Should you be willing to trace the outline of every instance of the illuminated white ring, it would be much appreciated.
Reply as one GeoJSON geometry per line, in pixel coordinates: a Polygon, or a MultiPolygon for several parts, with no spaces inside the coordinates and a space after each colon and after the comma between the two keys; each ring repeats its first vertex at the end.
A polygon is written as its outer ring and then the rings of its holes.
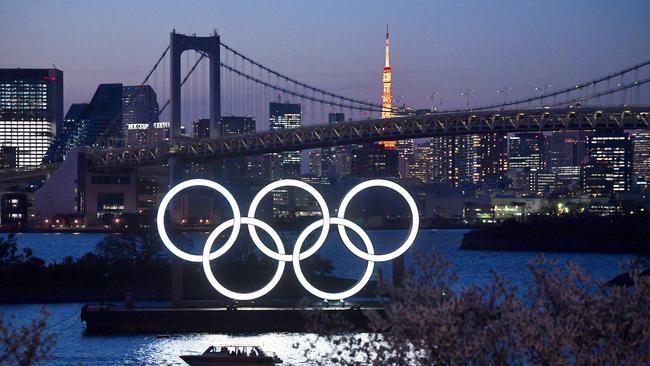
{"type": "MultiPolygon", "coordinates": [[[[323,244],[327,238],[330,227],[330,215],[329,210],[324,198],[315,188],[304,182],[298,180],[286,179],[270,183],[261,190],[252,200],[247,217],[255,217],[256,210],[262,199],[271,191],[281,187],[294,187],[303,189],[314,197],[322,210],[322,216],[324,221],[323,228],[320,235],[312,247],[300,254],[300,259],[306,259],[315,253],[323,244]]],[[[284,255],[273,251],[264,244],[259,237],[254,226],[248,226],[250,236],[254,244],[266,255],[278,261],[292,261],[292,256],[288,254],[284,255]]]]}
{"type": "MultiPolygon", "coordinates": [[[[160,204],[157,214],[157,229],[163,243],[173,254],[182,259],[192,262],[202,262],[202,255],[195,255],[185,252],[177,247],[171,240],[167,234],[164,221],[166,209],[174,196],[184,189],[192,187],[201,186],[211,188],[222,194],[229,204],[233,213],[233,229],[225,245],[229,247],[233,245],[239,233],[241,226],[241,214],[239,208],[235,199],[229,191],[221,185],[213,181],[204,179],[191,179],[178,184],[171,189],[163,198],[160,204]]],[[[211,253],[210,259],[216,258],[215,253],[211,253]]]]}
{"type": "MultiPolygon", "coordinates": [[[[374,269],[374,261],[368,261],[366,270],[361,279],[351,288],[345,291],[334,293],[327,292],[320,290],[315,287],[307,280],[302,272],[300,265],[300,251],[303,243],[310,234],[320,226],[324,226],[324,220],[319,220],[307,226],[299,236],[293,249],[292,259],[293,269],[298,280],[305,289],[313,295],[323,299],[332,300],[342,300],[353,296],[361,290],[367,284],[371,277],[374,269]]],[[[363,229],[351,221],[341,218],[331,218],[331,223],[344,227],[348,227],[357,233],[363,241],[369,254],[373,254],[374,250],[370,239],[363,229]]]]}
{"type": "Polygon", "coordinates": [[[351,189],[344,197],[339,207],[338,214],[338,218],[343,219],[348,205],[354,196],[366,188],[377,187],[383,187],[395,190],[398,193],[405,199],[410,209],[413,221],[408,236],[398,249],[390,253],[378,255],[365,252],[356,247],[350,240],[347,234],[344,226],[338,226],[338,230],[342,241],[351,252],[357,256],[368,261],[378,262],[389,261],[398,257],[407,251],[414,242],[416,237],[419,226],[419,214],[417,206],[410,194],[401,186],[391,181],[379,179],[374,179],[363,182],[351,189]]]}
{"type": "MultiPolygon", "coordinates": [[[[281,278],[285,267],[285,261],[278,261],[278,266],[274,276],[269,283],[260,289],[249,293],[241,293],[232,291],[226,288],[217,281],[210,267],[210,261],[213,255],[217,257],[222,255],[233,246],[227,243],[212,254],[210,254],[213,244],[217,237],[226,229],[234,225],[234,220],[232,219],[223,223],[213,230],[206,241],[203,251],[202,258],[203,269],[210,284],[221,294],[231,299],[243,301],[256,299],[266,294],[270,291],[277,285],[281,278]]],[[[241,223],[251,226],[256,226],[267,232],[275,243],[280,254],[284,254],[285,252],[283,244],[278,234],[269,225],[258,219],[247,217],[241,217],[241,223]]]]}

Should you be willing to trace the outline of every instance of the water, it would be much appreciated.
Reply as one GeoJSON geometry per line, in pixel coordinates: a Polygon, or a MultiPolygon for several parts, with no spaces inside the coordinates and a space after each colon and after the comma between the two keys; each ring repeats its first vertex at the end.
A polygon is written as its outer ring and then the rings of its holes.
{"type": "MultiPolygon", "coordinates": [[[[95,365],[131,365],[135,364],[158,365],[184,365],[177,355],[190,351],[201,351],[213,344],[254,344],[275,352],[289,365],[307,364],[301,350],[293,348],[296,341],[304,345],[310,335],[287,333],[279,333],[244,336],[236,336],[212,334],[195,334],[174,336],[164,339],[153,336],[87,336],[83,334],[84,326],[77,318],[82,304],[68,304],[45,304],[51,314],[48,332],[54,332],[57,342],[48,365],[68,365],[72,364],[95,365]]],[[[425,254],[434,247],[441,251],[459,277],[458,286],[482,285],[491,281],[490,271],[494,270],[520,289],[525,289],[531,283],[531,277],[527,270],[527,263],[539,253],[527,252],[462,251],[458,249],[465,230],[421,230],[415,244],[416,250],[425,254]]],[[[59,261],[67,256],[78,257],[93,249],[95,245],[106,234],[18,234],[19,247],[32,247],[34,255],[50,262],[59,261]]],[[[576,262],[595,278],[608,279],[617,274],[619,263],[633,257],[628,255],[577,253],[545,253],[546,257],[563,262],[568,260],[576,262]]],[[[332,260],[335,267],[334,274],[349,278],[359,278],[365,268],[366,262],[351,255],[332,233],[319,253],[324,257],[332,260]]],[[[377,253],[384,253],[394,250],[406,233],[402,231],[369,231],[377,253]]],[[[21,324],[36,316],[43,305],[27,304],[23,305],[0,305],[0,312],[6,315],[15,315],[14,323],[21,324]]],[[[193,252],[199,253],[206,234],[190,234],[196,245],[193,252]]],[[[297,233],[285,233],[282,240],[289,243],[296,239],[297,233]]],[[[391,265],[378,263],[377,267],[389,275],[391,265]]],[[[413,260],[408,253],[406,260],[407,267],[413,260]]]]}

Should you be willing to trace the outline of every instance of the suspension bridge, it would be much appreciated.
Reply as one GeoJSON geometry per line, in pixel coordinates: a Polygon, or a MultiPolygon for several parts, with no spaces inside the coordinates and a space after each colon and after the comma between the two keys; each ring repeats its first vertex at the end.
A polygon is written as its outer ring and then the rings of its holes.
{"type": "MultiPolygon", "coordinates": [[[[355,98],[328,91],[301,81],[270,68],[224,43],[216,32],[210,36],[183,35],[175,32],[170,33],[170,42],[140,84],[153,86],[162,102],[158,112],[160,120],[170,120],[170,142],[147,146],[112,145],[108,142],[120,121],[119,115],[107,126],[96,144],[82,149],[91,168],[100,170],[160,164],[172,157],[183,159],[212,159],[378,141],[465,134],[554,131],[558,130],[649,129],[650,97],[650,60],[595,79],[550,92],[502,103],[447,111],[412,111],[398,107],[391,110],[392,118],[379,118],[383,105],[361,98],[355,98]],[[228,136],[222,136],[215,126],[221,115],[251,115],[262,121],[267,116],[269,102],[276,100],[278,93],[302,104],[303,125],[297,129],[278,130],[228,136]],[[207,116],[210,120],[210,138],[200,139],[181,135],[181,121],[192,121],[207,116]],[[348,122],[325,123],[326,113],[331,111],[347,111],[350,118],[348,122]]],[[[50,165],[46,168],[21,169],[6,173],[8,179],[51,171],[56,166],[50,165]]],[[[128,108],[134,99],[128,99],[122,108],[128,108]]]]}

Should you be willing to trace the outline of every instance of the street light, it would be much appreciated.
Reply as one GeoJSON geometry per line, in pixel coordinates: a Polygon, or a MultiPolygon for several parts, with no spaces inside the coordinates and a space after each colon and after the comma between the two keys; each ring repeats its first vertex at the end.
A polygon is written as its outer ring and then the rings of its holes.
{"type": "Polygon", "coordinates": [[[546,92],[546,90],[551,88],[553,86],[550,84],[545,84],[544,86],[540,87],[535,87],[535,90],[539,92],[540,94],[540,106],[544,106],[543,105],[544,98],[543,97],[546,92]]]}
{"type": "Polygon", "coordinates": [[[441,107],[442,107],[442,98],[439,91],[435,91],[430,95],[426,96],[426,99],[430,99],[431,101],[431,112],[432,112],[438,109],[435,106],[435,97],[438,96],[439,96],[439,101],[438,106],[441,107]]]}
{"type": "Polygon", "coordinates": [[[504,95],[504,104],[507,104],[507,99],[508,91],[512,90],[512,87],[510,86],[504,86],[503,89],[497,90],[496,92],[504,95]]]}
{"type": "Polygon", "coordinates": [[[466,109],[469,110],[469,97],[471,93],[475,93],[475,90],[473,89],[466,89],[465,91],[461,91],[460,95],[466,97],[466,109]]]}

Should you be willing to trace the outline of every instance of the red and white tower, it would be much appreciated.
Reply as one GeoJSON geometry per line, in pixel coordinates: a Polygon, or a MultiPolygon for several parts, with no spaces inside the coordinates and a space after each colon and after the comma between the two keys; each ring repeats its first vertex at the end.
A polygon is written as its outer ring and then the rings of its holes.
{"type": "Polygon", "coordinates": [[[382,107],[381,118],[388,118],[393,116],[392,111],[392,100],[391,77],[390,57],[389,44],[389,39],[388,24],[387,28],[385,44],[385,65],[383,71],[383,84],[382,107]]]}
{"type": "MultiPolygon", "coordinates": [[[[382,105],[381,118],[388,118],[393,117],[392,106],[391,70],[390,61],[389,39],[388,23],[386,30],[385,51],[385,65],[383,71],[383,84],[382,105]]],[[[391,149],[395,148],[397,142],[393,141],[380,141],[379,143],[386,148],[391,149]]]]}

